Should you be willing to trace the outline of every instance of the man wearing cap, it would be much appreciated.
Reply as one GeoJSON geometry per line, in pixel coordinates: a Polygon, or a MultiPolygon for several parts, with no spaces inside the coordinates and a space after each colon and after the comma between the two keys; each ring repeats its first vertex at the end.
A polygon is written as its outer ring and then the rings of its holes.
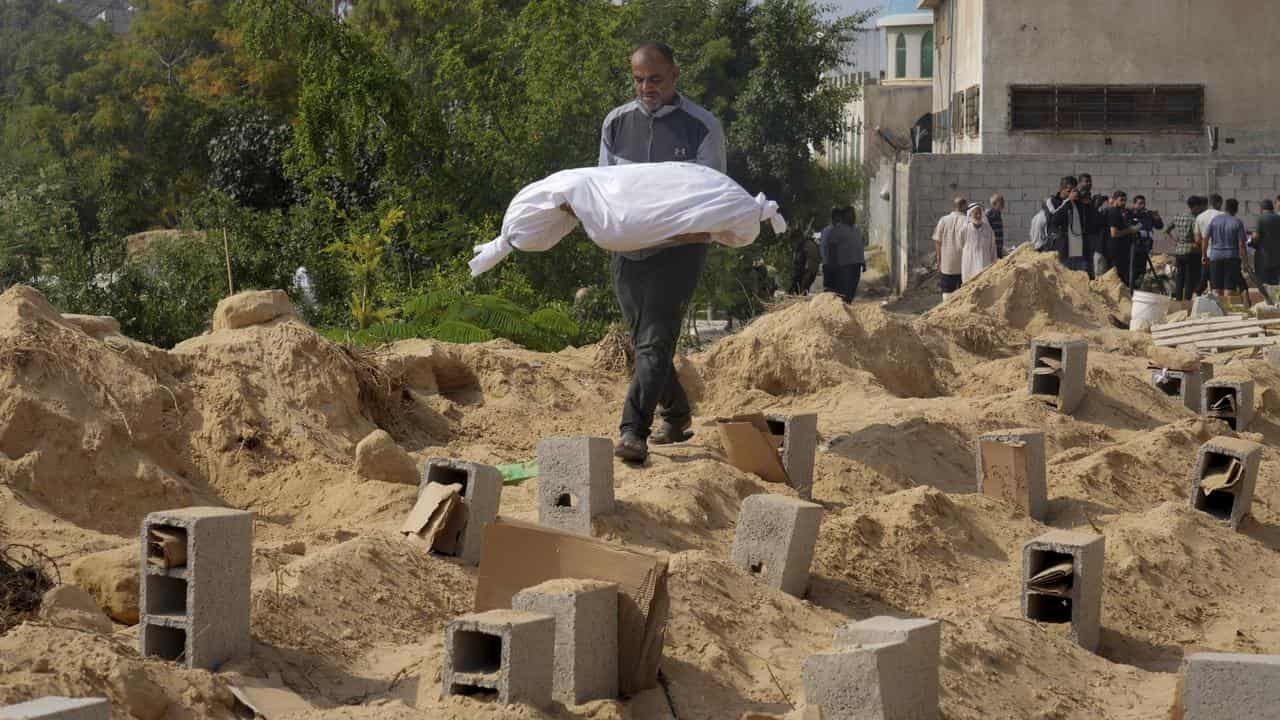
{"type": "MultiPolygon", "coordinates": [[[[664,245],[634,252],[612,254],[611,268],[615,291],[634,346],[634,373],[625,401],[615,455],[627,462],[642,463],[648,458],[648,439],[657,444],[682,442],[691,437],[691,409],[674,367],[674,357],[685,311],[692,298],[707,259],[710,235],[676,236],[664,245]],[[660,406],[663,423],[656,433],[650,434],[654,416],[660,406]]],[[[675,91],[680,72],[671,47],[661,43],[648,43],[638,46],[629,58],[636,99],[609,112],[602,126],[599,166],[634,163],[680,161],[696,163],[726,172],[725,145],[721,124],[712,114],[675,91]]]]}

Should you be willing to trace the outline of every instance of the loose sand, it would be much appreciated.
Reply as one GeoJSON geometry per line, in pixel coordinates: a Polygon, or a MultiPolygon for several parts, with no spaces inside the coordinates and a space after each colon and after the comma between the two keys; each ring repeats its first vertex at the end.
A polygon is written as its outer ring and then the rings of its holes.
{"type": "MultiPolygon", "coordinates": [[[[800,672],[805,656],[827,647],[838,624],[879,614],[923,615],[943,621],[942,710],[948,720],[1003,718],[1141,720],[1168,716],[1180,660],[1188,647],[1280,654],[1280,455],[1280,372],[1244,355],[1214,357],[1218,372],[1251,376],[1258,381],[1259,415],[1245,436],[1267,444],[1251,517],[1237,534],[1187,509],[1188,473],[1199,443],[1228,428],[1199,418],[1148,384],[1149,339],[1113,328],[1109,318],[1128,309],[1113,277],[1091,283],[1046,257],[1019,251],[939,307],[917,317],[820,296],[771,313],[679,365],[699,405],[692,443],[656,450],[649,468],[616,467],[617,509],[601,525],[607,539],[670,555],[672,608],[662,671],[666,687],[624,700],[540,712],[439,695],[442,627],[470,609],[476,571],[425,552],[395,532],[416,495],[412,486],[360,479],[353,468],[355,443],[380,427],[416,458],[447,456],[492,463],[528,460],[542,435],[612,435],[628,378],[598,364],[595,347],[541,355],[499,341],[471,347],[411,340],[372,352],[344,351],[291,316],[196,337],[167,353],[102,329],[89,336],[29,288],[16,287],[0,296],[0,542],[36,544],[56,560],[66,580],[79,557],[136,543],[134,532],[148,511],[198,503],[224,504],[254,511],[253,652],[217,676],[137,657],[135,628],[117,624],[110,635],[33,618],[0,635],[0,705],[49,694],[109,696],[117,718],[229,718],[229,678],[276,675],[318,708],[310,718],[625,718],[736,719],[746,710],[786,713],[803,701],[800,672]],[[818,412],[821,438],[813,497],[826,507],[809,596],[800,600],[758,586],[726,561],[741,500],[758,492],[786,492],[726,465],[711,418],[743,409],[818,412]],[[1022,426],[1041,427],[1048,437],[1049,526],[1107,534],[1102,646],[1096,655],[1071,644],[1062,628],[1019,619],[1018,572],[1021,544],[1047,529],[997,501],[975,496],[973,439],[982,432],[1022,426]],[[1090,339],[1088,395],[1073,417],[1061,416],[1025,395],[1026,342],[1044,332],[1070,332],[1090,339]]],[[[503,515],[536,519],[535,479],[503,492],[503,515]]]]}

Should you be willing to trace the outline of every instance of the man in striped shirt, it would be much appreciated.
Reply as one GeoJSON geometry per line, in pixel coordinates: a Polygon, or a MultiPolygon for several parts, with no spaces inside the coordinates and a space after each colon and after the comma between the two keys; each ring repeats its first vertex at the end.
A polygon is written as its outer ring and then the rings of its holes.
{"type": "Polygon", "coordinates": [[[1207,207],[1207,199],[1193,194],[1187,200],[1187,210],[1174,216],[1165,231],[1174,243],[1174,253],[1177,271],[1177,279],[1173,295],[1173,300],[1191,300],[1200,284],[1202,265],[1202,253],[1196,237],[1195,219],[1207,207]]]}

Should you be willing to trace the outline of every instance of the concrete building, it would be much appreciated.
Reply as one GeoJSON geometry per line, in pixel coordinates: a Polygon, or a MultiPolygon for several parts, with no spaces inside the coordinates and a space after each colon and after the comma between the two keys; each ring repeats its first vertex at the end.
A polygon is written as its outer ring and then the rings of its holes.
{"type": "MultiPolygon", "coordinates": [[[[892,157],[902,151],[928,152],[931,146],[932,79],[934,62],[932,14],[927,12],[896,12],[879,18],[873,30],[866,30],[854,45],[854,63],[832,82],[857,86],[857,97],[846,106],[847,129],[844,136],[832,144],[827,159],[832,165],[853,165],[861,167],[868,175],[875,174],[884,156],[892,157]]],[[[897,8],[911,3],[896,2],[897,8]]]]}
{"type": "Polygon", "coordinates": [[[1083,0],[1071,3],[920,0],[919,8],[933,10],[937,55],[933,100],[937,143],[933,152],[1000,154],[1053,153],[1227,153],[1237,155],[1280,152],[1280,74],[1261,67],[1280,28],[1280,16],[1255,0],[1198,3],[1191,0],[1136,0],[1118,4],[1108,0],[1083,0]]]}

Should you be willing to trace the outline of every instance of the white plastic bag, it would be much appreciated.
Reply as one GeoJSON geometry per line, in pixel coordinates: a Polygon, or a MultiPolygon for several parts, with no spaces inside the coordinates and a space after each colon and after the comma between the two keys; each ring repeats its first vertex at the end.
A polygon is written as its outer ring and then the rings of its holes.
{"type": "Polygon", "coordinates": [[[548,251],[581,222],[587,235],[598,245],[610,251],[628,252],[661,246],[677,235],[709,233],[713,242],[734,248],[749,245],[758,237],[760,223],[769,221],[776,232],[784,232],[787,226],[776,205],[761,194],[753,198],[734,180],[714,169],[690,163],[666,162],[564,170],[523,188],[511,202],[505,214],[501,236],[475,248],[476,255],[469,263],[473,277],[493,268],[515,249],[526,251],[548,251]],[[578,219],[559,208],[569,206],[578,219]]]}

